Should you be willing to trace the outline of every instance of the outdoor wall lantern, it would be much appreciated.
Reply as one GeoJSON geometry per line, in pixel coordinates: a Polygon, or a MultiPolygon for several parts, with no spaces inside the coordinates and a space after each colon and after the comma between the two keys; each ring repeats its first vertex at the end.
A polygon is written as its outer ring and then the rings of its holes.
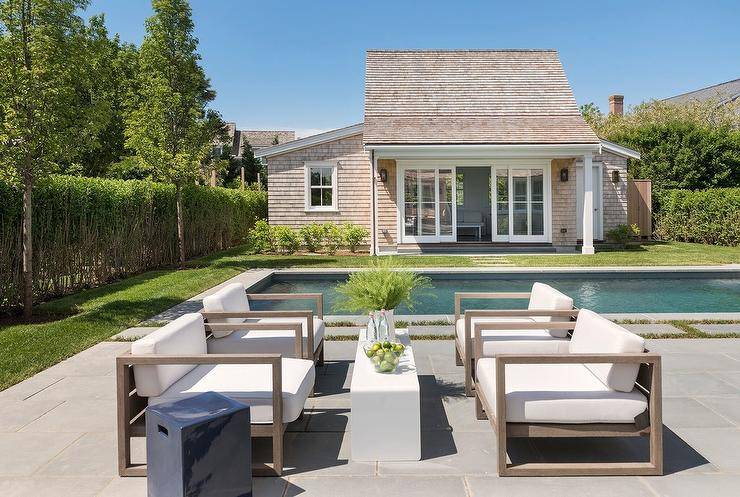
{"type": "Polygon", "coordinates": [[[387,180],[387,178],[388,174],[386,169],[383,168],[379,170],[379,173],[381,182],[385,183],[387,180]]]}
{"type": "Polygon", "coordinates": [[[620,180],[620,174],[618,170],[613,170],[612,173],[612,182],[614,183],[618,183],[620,180]]]}
{"type": "Polygon", "coordinates": [[[567,182],[569,173],[567,168],[564,168],[560,170],[560,181],[563,182],[567,182]]]}

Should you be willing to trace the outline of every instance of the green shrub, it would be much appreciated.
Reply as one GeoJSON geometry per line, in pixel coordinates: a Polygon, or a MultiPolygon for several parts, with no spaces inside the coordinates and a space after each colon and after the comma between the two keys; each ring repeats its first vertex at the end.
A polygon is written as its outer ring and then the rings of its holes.
{"type": "Polygon", "coordinates": [[[667,190],[657,196],[654,234],[659,240],[680,241],[729,246],[740,246],[740,188],[719,188],[693,191],[683,190],[667,190]]]}
{"type": "Polygon", "coordinates": [[[367,229],[361,226],[354,225],[350,223],[343,225],[343,233],[344,243],[352,253],[356,252],[358,246],[362,244],[369,234],[367,229]]]}
{"type": "Polygon", "coordinates": [[[325,233],[325,229],[324,226],[314,223],[303,226],[300,230],[300,234],[304,245],[309,252],[318,252],[321,248],[325,233]]]}
{"type": "Polygon", "coordinates": [[[275,247],[275,242],[272,227],[264,220],[260,220],[255,223],[254,227],[249,234],[249,245],[252,251],[256,253],[261,253],[274,251],[275,247]]]}
{"type": "Polygon", "coordinates": [[[629,225],[621,224],[616,227],[608,231],[606,234],[607,239],[623,246],[627,244],[632,239],[640,235],[640,228],[635,224],[629,225]]]}
{"type": "Polygon", "coordinates": [[[272,226],[271,231],[278,251],[284,254],[292,254],[297,251],[300,246],[300,237],[294,230],[287,226],[279,225],[277,226],[272,226]]]}
{"type": "Polygon", "coordinates": [[[421,276],[413,272],[402,270],[394,270],[390,264],[381,259],[375,263],[372,269],[355,272],[350,275],[348,281],[337,286],[337,296],[336,311],[360,312],[365,313],[376,310],[385,309],[394,309],[403,303],[408,309],[413,309],[414,301],[414,293],[431,287],[431,280],[427,277],[421,276]]]}
{"type": "Polygon", "coordinates": [[[325,249],[328,254],[335,254],[338,249],[344,244],[344,233],[338,226],[332,223],[325,223],[323,226],[324,231],[325,249]]]}
{"type": "MultiPolygon", "coordinates": [[[[172,185],[141,180],[119,180],[52,175],[42,178],[35,186],[33,199],[34,298],[37,302],[96,286],[150,269],[176,264],[178,260],[176,226],[175,189],[172,185]]],[[[265,192],[246,191],[190,185],[183,190],[186,250],[187,257],[200,256],[243,243],[256,221],[265,217],[267,212],[267,197],[265,192]]],[[[0,309],[5,310],[19,306],[21,299],[21,234],[22,192],[17,186],[0,180],[0,309]]]]}

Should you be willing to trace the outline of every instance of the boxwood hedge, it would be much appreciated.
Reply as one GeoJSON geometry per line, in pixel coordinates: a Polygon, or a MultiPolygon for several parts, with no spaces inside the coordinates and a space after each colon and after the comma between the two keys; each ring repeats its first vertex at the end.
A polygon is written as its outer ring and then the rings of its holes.
{"type": "Polygon", "coordinates": [[[702,190],[665,190],[656,198],[655,231],[656,238],[666,240],[692,242],[716,245],[740,246],[740,188],[717,188],[702,190]]]}

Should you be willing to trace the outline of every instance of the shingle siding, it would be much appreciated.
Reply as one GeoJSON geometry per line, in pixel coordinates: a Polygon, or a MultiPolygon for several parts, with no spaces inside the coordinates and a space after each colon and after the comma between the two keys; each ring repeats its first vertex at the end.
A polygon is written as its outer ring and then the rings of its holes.
{"type": "Polygon", "coordinates": [[[594,161],[601,161],[603,165],[603,179],[602,183],[603,195],[603,230],[605,238],[608,231],[621,224],[627,224],[627,159],[612,153],[605,153],[594,155],[594,161]],[[619,172],[619,181],[615,184],[612,180],[612,174],[615,170],[619,172]]]}
{"type": "Polygon", "coordinates": [[[554,246],[574,246],[577,240],[576,209],[576,168],[574,159],[554,159],[551,168],[552,202],[552,242],[554,246]],[[565,182],[560,182],[560,173],[561,169],[567,169],[569,181],[565,182]]]}
{"type": "Polygon", "coordinates": [[[370,176],[371,166],[368,153],[363,150],[362,134],[353,136],[268,158],[268,215],[270,224],[290,226],[296,228],[315,222],[333,222],[337,223],[350,222],[364,227],[369,230],[371,221],[370,176]],[[305,163],[310,161],[332,161],[338,163],[337,178],[337,212],[305,212],[305,163]]]}

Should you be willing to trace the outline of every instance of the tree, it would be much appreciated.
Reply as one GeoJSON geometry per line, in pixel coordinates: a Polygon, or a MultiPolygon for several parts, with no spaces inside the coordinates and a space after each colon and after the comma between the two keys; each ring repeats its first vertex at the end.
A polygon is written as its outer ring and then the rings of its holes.
{"type": "Polygon", "coordinates": [[[602,121],[603,115],[601,111],[595,103],[591,102],[580,106],[579,109],[586,122],[593,126],[597,125],[602,121]]]}
{"type": "Polygon", "coordinates": [[[651,179],[656,191],[673,188],[698,189],[740,186],[740,113],[731,105],[718,106],[716,102],[696,102],[680,105],[659,101],[653,101],[640,104],[622,117],[610,116],[594,126],[598,136],[626,145],[641,152],[640,161],[629,161],[629,171],[634,178],[651,179]]]}
{"type": "Polygon", "coordinates": [[[75,107],[77,81],[84,58],[85,23],[76,13],[87,6],[87,0],[0,0],[0,165],[5,175],[16,180],[23,190],[22,247],[24,314],[28,319],[33,313],[33,233],[32,229],[33,189],[37,179],[55,168],[58,160],[67,158],[79,131],[79,116],[75,107]]]}
{"type": "Polygon", "coordinates": [[[63,173],[89,176],[104,176],[108,175],[111,164],[121,161],[123,157],[133,154],[125,145],[125,122],[126,104],[132,94],[137,92],[136,78],[138,62],[138,50],[134,45],[121,42],[117,35],[110,39],[104,21],[104,15],[90,17],[85,40],[85,67],[80,72],[77,89],[78,101],[76,106],[86,127],[79,133],[79,138],[68,162],[60,164],[63,173]]]}
{"type": "Polygon", "coordinates": [[[196,180],[200,173],[201,161],[210,154],[213,135],[209,137],[211,123],[206,111],[206,105],[216,97],[199,63],[200,57],[197,52],[198,41],[193,34],[194,27],[189,4],[186,0],[153,0],[154,15],[146,21],[146,34],[140,50],[138,83],[140,91],[126,120],[126,144],[135,150],[140,160],[150,168],[155,178],[173,183],[176,189],[177,227],[180,265],[184,264],[186,257],[183,211],[183,186],[196,180]]]}

